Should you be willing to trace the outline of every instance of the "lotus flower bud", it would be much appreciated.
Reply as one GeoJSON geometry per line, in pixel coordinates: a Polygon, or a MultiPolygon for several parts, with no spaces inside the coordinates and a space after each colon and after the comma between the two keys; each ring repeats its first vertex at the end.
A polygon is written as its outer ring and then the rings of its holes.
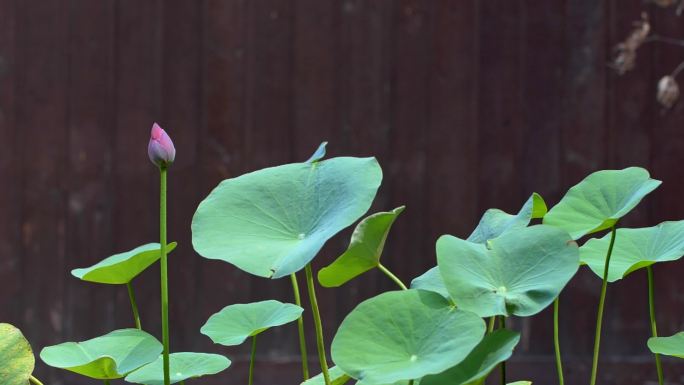
{"type": "Polygon", "coordinates": [[[148,156],[153,163],[159,167],[166,167],[174,162],[176,151],[173,142],[167,133],[155,122],[152,127],[150,140],[148,146],[148,156]]]}
{"type": "Polygon", "coordinates": [[[667,108],[671,108],[675,104],[678,99],[680,93],[678,84],[672,75],[662,77],[658,83],[657,92],[657,99],[660,104],[667,108]]]}

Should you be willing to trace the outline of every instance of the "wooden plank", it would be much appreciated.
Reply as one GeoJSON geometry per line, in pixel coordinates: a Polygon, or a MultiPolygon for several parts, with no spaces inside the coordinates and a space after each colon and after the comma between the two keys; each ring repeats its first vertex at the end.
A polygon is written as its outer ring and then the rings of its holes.
{"type": "MultiPolygon", "coordinates": [[[[58,342],[62,339],[64,330],[62,297],[68,272],[65,259],[65,166],[67,159],[67,124],[68,57],[64,49],[68,40],[68,9],[59,1],[48,0],[37,3],[17,2],[17,26],[16,65],[19,88],[16,95],[16,127],[21,127],[22,137],[20,144],[23,168],[22,172],[25,178],[23,199],[16,203],[22,205],[22,244],[23,250],[22,277],[23,287],[23,305],[22,324],[25,333],[30,336],[33,346],[44,346],[58,342]]],[[[44,367],[37,371],[46,382],[54,382],[54,375],[47,376],[44,367]]]]}
{"type": "Polygon", "coordinates": [[[178,248],[174,252],[169,265],[171,295],[170,323],[174,326],[174,345],[188,349],[196,347],[199,343],[200,339],[196,325],[201,325],[207,320],[200,317],[201,312],[195,311],[196,303],[188,299],[197,297],[196,288],[196,274],[204,261],[195,254],[192,247],[190,224],[199,199],[202,176],[198,171],[199,167],[198,155],[199,141],[198,127],[202,124],[201,113],[202,72],[201,61],[203,51],[201,2],[190,2],[178,0],[169,0],[164,3],[163,49],[162,114],[164,123],[173,134],[173,138],[177,153],[177,158],[170,170],[169,189],[169,239],[178,242],[178,248]]]}
{"type": "Polygon", "coordinates": [[[111,180],[114,131],[115,126],[114,91],[114,37],[115,25],[114,1],[95,2],[84,0],[73,0],[69,9],[70,28],[68,48],[69,59],[68,77],[70,81],[67,112],[68,120],[68,158],[66,179],[69,187],[67,202],[66,231],[67,262],[64,267],[67,283],[64,298],[65,336],[67,340],[80,340],[103,332],[92,325],[107,324],[106,309],[121,288],[91,284],[71,277],[68,271],[74,268],[90,266],[109,255],[112,250],[112,213],[111,204],[114,192],[111,180]]]}
{"type": "MultiPolygon", "coordinates": [[[[113,210],[114,251],[118,252],[130,249],[142,244],[159,241],[159,173],[149,160],[146,152],[151,125],[161,117],[162,51],[162,40],[163,2],[157,0],[141,2],[116,2],[116,78],[117,90],[115,103],[116,113],[115,146],[113,167],[115,191],[113,210]]],[[[133,281],[144,327],[160,336],[159,283],[159,267],[155,265],[133,281]]],[[[117,325],[130,324],[130,307],[126,292],[118,294],[115,305],[108,309],[110,317],[117,325]]],[[[173,137],[176,131],[170,128],[168,133],[173,137]]]]}
{"type": "MultiPolygon", "coordinates": [[[[564,29],[566,38],[565,44],[566,58],[564,77],[564,123],[561,129],[561,194],[592,172],[605,167],[607,162],[606,129],[606,92],[605,88],[607,44],[605,37],[606,17],[606,4],[589,0],[566,2],[564,29]]],[[[572,336],[572,344],[566,343],[564,347],[564,355],[587,354],[592,351],[594,334],[584,332],[593,329],[595,324],[600,282],[591,272],[581,271],[573,280],[564,293],[564,305],[566,309],[587,309],[587,311],[575,312],[573,321],[565,332],[572,336]]],[[[608,309],[612,302],[611,296],[608,296],[608,309]]]]}
{"type": "Polygon", "coordinates": [[[16,2],[12,0],[1,0],[0,5],[0,85],[0,142],[9,144],[0,154],[0,183],[4,186],[3,197],[0,201],[0,239],[0,280],[3,284],[0,293],[0,308],[3,312],[3,318],[21,328],[22,298],[21,291],[23,286],[21,273],[22,257],[21,227],[22,221],[22,206],[16,202],[21,202],[23,189],[22,157],[18,145],[22,139],[21,131],[17,129],[15,122],[16,101],[14,92],[18,87],[18,76],[16,40],[17,23],[16,2]]]}
{"type": "MultiPolygon", "coordinates": [[[[425,190],[427,163],[427,130],[430,124],[429,107],[432,101],[430,90],[430,69],[434,59],[431,48],[432,26],[435,15],[435,3],[431,1],[400,1],[395,3],[393,32],[394,36],[391,58],[393,63],[392,106],[392,124],[389,137],[391,158],[385,165],[385,188],[389,188],[389,199],[391,206],[406,205],[407,209],[393,227],[395,250],[401,250],[405,259],[403,264],[387,260],[388,268],[392,269],[402,280],[407,281],[424,267],[420,257],[431,253],[435,246],[429,242],[422,230],[427,226],[425,190]]],[[[394,289],[395,284],[383,278],[378,288],[383,290],[394,289]]]]}
{"type": "MultiPolygon", "coordinates": [[[[521,6],[523,29],[521,37],[522,63],[521,75],[524,136],[521,141],[521,165],[516,172],[522,183],[523,200],[533,192],[538,192],[545,198],[550,206],[556,203],[564,193],[564,186],[561,186],[561,131],[564,125],[563,102],[565,83],[564,73],[566,56],[564,23],[565,7],[564,2],[546,2],[524,1],[521,6]]],[[[520,319],[521,341],[517,352],[527,354],[553,354],[552,345],[546,341],[552,341],[552,308],[535,317],[520,319]]],[[[571,336],[568,332],[568,312],[572,310],[565,307],[565,301],[561,301],[561,313],[564,314],[561,336],[563,342],[571,340],[571,336]]]]}

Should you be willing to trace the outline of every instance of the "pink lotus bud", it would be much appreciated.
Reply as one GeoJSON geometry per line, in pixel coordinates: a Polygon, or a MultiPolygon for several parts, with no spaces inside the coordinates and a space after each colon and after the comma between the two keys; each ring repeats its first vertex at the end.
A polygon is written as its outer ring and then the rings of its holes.
{"type": "Polygon", "coordinates": [[[166,132],[155,122],[152,127],[150,140],[148,146],[148,156],[153,163],[159,167],[165,167],[174,162],[176,151],[173,142],[166,132]]]}

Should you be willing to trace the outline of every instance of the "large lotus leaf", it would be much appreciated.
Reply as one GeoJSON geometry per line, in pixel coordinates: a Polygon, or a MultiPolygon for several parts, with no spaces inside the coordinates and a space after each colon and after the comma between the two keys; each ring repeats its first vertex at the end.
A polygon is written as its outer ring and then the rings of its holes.
{"type": "MultiPolygon", "coordinates": [[[[108,284],[127,284],[134,278],[155,262],[161,258],[160,243],[150,243],[138,247],[130,251],[110,256],[90,267],[75,269],[71,272],[74,276],[85,281],[108,284]]],[[[167,246],[167,252],[171,252],[176,247],[177,243],[173,242],[167,246]]]]}
{"type": "Polygon", "coordinates": [[[463,361],[454,367],[446,371],[439,374],[424,377],[421,381],[421,385],[441,385],[445,384],[454,385],[462,385],[469,384],[484,379],[500,363],[507,360],[512,354],[515,347],[518,343],[520,339],[520,334],[516,332],[505,329],[500,329],[486,335],[483,339],[463,361]]]}
{"type": "Polygon", "coordinates": [[[440,295],[427,291],[411,289],[409,290],[386,292],[361,303],[345,318],[338,330],[331,347],[332,358],[344,372],[366,384],[392,384],[396,382],[421,378],[426,375],[439,373],[461,362],[483,337],[485,329],[484,321],[473,313],[458,310],[440,295]]]}
{"type": "MultiPolygon", "coordinates": [[[[231,361],[222,355],[214,354],[186,352],[169,354],[170,384],[174,384],[185,380],[209,375],[213,375],[223,371],[231,365],[231,361]]],[[[134,371],[125,377],[126,382],[148,385],[164,385],[163,356],[159,356],[156,360],[134,371]]]]}
{"type": "Polygon", "coordinates": [[[684,332],[680,332],[668,337],[650,337],[647,344],[650,350],[655,354],[659,354],[677,357],[680,358],[684,358],[684,332]]]}
{"type": "Polygon", "coordinates": [[[439,270],[439,266],[435,266],[424,273],[420,276],[413,279],[410,286],[413,289],[419,289],[434,292],[441,295],[446,298],[450,298],[449,294],[447,290],[439,270]]]}
{"type": "Polygon", "coordinates": [[[33,352],[29,343],[18,328],[6,323],[0,323],[0,384],[7,385],[26,385],[34,369],[35,363],[33,352]]]}
{"type": "MultiPolygon", "coordinates": [[[[684,254],[684,221],[673,221],[662,223],[654,227],[633,229],[629,228],[620,228],[617,232],[609,266],[608,277],[608,282],[614,282],[637,270],[659,262],[672,261],[681,258],[684,254]]],[[[580,248],[580,258],[582,262],[587,264],[595,274],[602,278],[604,270],[606,254],[609,246],[611,234],[607,235],[600,239],[591,239],[580,248]]]]}
{"type": "Polygon", "coordinates": [[[247,338],[258,334],[269,328],[286,324],[297,320],[303,312],[302,308],[296,305],[283,303],[275,300],[268,300],[246,304],[236,304],[228,306],[211,316],[201,329],[201,333],[211,338],[214,343],[230,346],[242,344],[247,338]]]}
{"type": "Polygon", "coordinates": [[[592,173],[579,183],[571,188],[556,206],[555,206],[544,216],[543,223],[561,228],[567,231],[574,239],[578,239],[585,235],[611,228],[618,220],[629,212],[649,193],[659,186],[662,182],[650,178],[648,171],[638,167],[631,167],[621,170],[605,170],[592,173]]]}
{"type": "Polygon", "coordinates": [[[509,214],[499,209],[490,209],[485,212],[476,228],[466,240],[477,243],[484,243],[489,240],[498,237],[506,231],[514,229],[528,226],[531,219],[538,219],[543,217],[547,212],[547,207],[542,197],[538,193],[533,193],[516,215],[509,214]]]}
{"type": "MultiPolygon", "coordinates": [[[[391,384],[383,384],[373,383],[366,381],[358,381],[354,384],[359,385],[411,385],[410,380],[401,380],[403,381],[398,381],[391,384]]],[[[412,384],[415,385],[419,385],[421,384],[421,380],[414,380],[412,384]]]]}
{"type": "Polygon", "coordinates": [[[370,215],[359,222],[352,235],[350,243],[346,251],[331,264],[318,272],[318,280],[323,287],[338,287],[359,275],[378,266],[384,248],[385,242],[392,225],[400,213],[404,210],[404,205],[389,212],[381,212],[370,215]]]}
{"type": "Polygon", "coordinates": [[[155,360],[164,349],[157,339],[146,332],[136,329],[123,329],[114,331],[106,335],[79,343],[69,342],[44,348],[40,354],[41,359],[50,366],[67,370],[96,379],[114,379],[121,378],[136,369],[155,360]]]}
{"type": "Polygon", "coordinates": [[[249,273],[264,277],[279,278],[298,271],[313,259],[328,239],[354,222],[369,209],[382,179],[382,172],[375,158],[340,157],[311,163],[298,163],[268,168],[223,181],[199,206],[192,221],[193,244],[196,251],[206,258],[226,261],[249,273]]]}
{"type": "MultiPolygon", "coordinates": [[[[332,366],[334,367],[329,368],[329,373],[331,381],[331,385],[343,385],[350,381],[351,377],[346,374],[337,366],[332,366]]],[[[325,381],[322,372],[306,381],[305,381],[300,385],[325,385],[325,381]]]]}
{"type": "Polygon", "coordinates": [[[471,311],[482,317],[501,315],[529,316],[540,312],[554,300],[579,268],[579,255],[577,246],[566,232],[558,228],[542,225],[511,230],[485,244],[477,244],[447,235],[440,237],[436,245],[439,270],[451,297],[461,309],[471,311]]]}

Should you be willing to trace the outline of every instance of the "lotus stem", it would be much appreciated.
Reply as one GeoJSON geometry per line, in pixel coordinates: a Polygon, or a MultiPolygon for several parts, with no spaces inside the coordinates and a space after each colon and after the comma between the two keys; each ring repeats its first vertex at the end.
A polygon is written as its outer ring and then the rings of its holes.
{"type": "Polygon", "coordinates": [[[611,237],[608,250],[606,256],[601,291],[600,295],[596,325],[594,346],[593,353],[592,368],[590,385],[595,385],[597,377],[599,353],[603,314],[608,281],[609,264],[616,236],[616,229],[614,224],[611,228],[611,237]]]}
{"type": "MultiPolygon", "coordinates": [[[[299,340],[302,366],[303,380],[305,381],[309,379],[308,358],[304,325],[303,313],[297,320],[298,328],[299,340]]],[[[301,307],[301,300],[299,288],[296,273],[292,273],[290,276],[291,278],[296,305],[301,307]]]]}
{"type": "Polygon", "coordinates": [[[169,328],[168,309],[169,305],[168,294],[168,279],[167,246],[167,206],[166,202],[167,194],[167,168],[163,165],[160,169],[160,250],[161,256],[160,260],[161,274],[161,306],[163,350],[163,363],[164,385],[170,385],[169,343],[169,328]]]}
{"type": "Polygon", "coordinates": [[[560,347],[559,334],[559,296],[554,300],[553,321],[554,345],[556,365],[558,377],[559,385],[564,385],[564,379],[560,347]]]}
{"type": "Polygon", "coordinates": [[[142,330],[141,325],[141,323],[139,313],[134,294],[133,289],[131,282],[129,282],[126,284],[133,314],[135,325],[137,329],[142,330]]]}
{"type": "MultiPolygon", "coordinates": [[[[657,326],[655,313],[654,296],[654,283],[653,270],[651,265],[647,266],[648,285],[649,310],[651,329],[653,338],[658,336],[657,330],[657,326]]],[[[656,365],[658,380],[659,385],[664,385],[664,379],[662,366],[659,354],[655,353],[654,354],[656,365]]]]}
{"type": "Polygon", "coordinates": [[[106,379],[103,380],[103,381],[105,385],[110,385],[110,381],[106,379]]]}
{"type": "Polygon", "coordinates": [[[42,382],[32,375],[30,375],[29,378],[29,382],[33,384],[34,385],[45,385],[42,382]]]}
{"type": "Polygon", "coordinates": [[[414,385],[414,380],[409,380],[408,385],[414,385]]]}
{"type": "Polygon", "coordinates": [[[379,262],[378,267],[378,269],[384,273],[386,275],[403,290],[408,290],[408,289],[399,278],[381,264],[379,262]]]}
{"type": "Polygon", "coordinates": [[[320,364],[325,383],[325,385],[332,385],[328,369],[322,326],[320,314],[315,292],[313,276],[311,265],[309,262],[305,268],[308,291],[311,306],[314,319],[317,342],[317,347],[320,364]]]}
{"type": "Polygon", "coordinates": [[[491,316],[488,323],[488,327],[487,329],[488,333],[490,333],[494,331],[495,324],[496,320],[496,316],[491,316]]]}
{"type": "Polygon", "coordinates": [[[252,338],[252,345],[250,359],[249,373],[249,377],[248,384],[251,385],[253,384],[254,368],[256,353],[256,347],[257,337],[255,334],[252,338]]]}
{"type": "MultiPolygon", "coordinates": [[[[500,367],[500,381],[501,385],[506,385],[506,362],[505,360],[501,362],[500,367]]],[[[500,322],[499,326],[501,330],[506,328],[506,317],[502,315],[500,318],[500,322]]]]}

